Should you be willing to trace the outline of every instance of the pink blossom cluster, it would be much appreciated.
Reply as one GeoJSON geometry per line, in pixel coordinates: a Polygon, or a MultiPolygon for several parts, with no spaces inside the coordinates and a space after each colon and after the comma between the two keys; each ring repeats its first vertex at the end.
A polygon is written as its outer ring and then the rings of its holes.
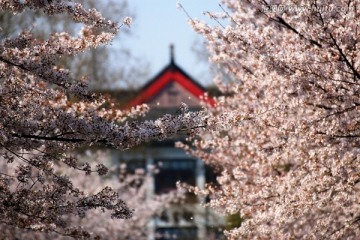
{"type": "MultiPolygon", "coordinates": [[[[66,14],[74,21],[84,25],[77,37],[66,33],[53,33],[48,39],[40,40],[29,31],[25,29],[16,37],[1,39],[0,46],[0,151],[1,155],[0,186],[0,226],[11,226],[21,229],[56,233],[66,236],[87,238],[93,236],[86,230],[66,220],[70,217],[85,218],[88,212],[99,210],[109,212],[106,216],[116,219],[127,219],[134,216],[134,212],[125,201],[138,203],[135,196],[127,198],[113,188],[106,186],[89,194],[75,183],[79,173],[71,176],[65,173],[62,169],[70,168],[88,175],[95,171],[101,176],[107,173],[107,167],[101,162],[92,167],[89,162],[79,161],[78,157],[70,153],[77,149],[98,145],[126,149],[149,140],[168,138],[180,132],[189,133],[197,130],[203,123],[204,114],[192,113],[184,110],[173,116],[166,115],[154,121],[136,122],[133,117],[143,115],[147,110],[147,106],[137,106],[130,110],[118,110],[113,103],[89,91],[86,80],[74,79],[68,70],[57,66],[57,61],[63,56],[72,56],[111,41],[119,29],[118,25],[106,19],[95,9],[86,10],[81,4],[66,0],[38,0],[34,1],[4,0],[0,2],[0,9],[15,13],[33,10],[41,11],[47,15],[66,14]]],[[[122,25],[130,25],[131,19],[127,17],[122,25]]],[[[153,209],[147,213],[154,214],[153,209]]]]}
{"type": "Polygon", "coordinates": [[[230,81],[221,83],[221,75],[216,80],[226,97],[220,97],[207,122],[224,122],[224,129],[206,129],[194,141],[197,150],[186,147],[192,153],[218,168],[221,173],[218,179],[219,186],[208,186],[206,190],[194,189],[199,193],[213,195],[209,205],[226,214],[240,214],[243,220],[242,225],[226,232],[229,239],[359,239],[360,235],[360,110],[360,37],[359,33],[360,13],[360,2],[355,0],[346,1],[338,0],[325,1],[301,0],[265,0],[223,0],[222,7],[227,16],[229,25],[210,26],[202,21],[189,19],[193,28],[206,39],[211,58],[226,74],[230,81]],[[274,4],[281,5],[304,6],[315,11],[290,11],[285,8],[281,12],[263,11],[274,4]],[[316,11],[325,7],[332,9],[341,8],[349,11],[316,11]]]}
{"type": "MultiPolygon", "coordinates": [[[[62,219],[70,224],[64,231],[55,224],[48,225],[41,223],[34,223],[28,227],[30,231],[18,229],[15,224],[0,224],[1,237],[8,239],[54,239],[58,240],[65,239],[69,239],[69,236],[77,238],[94,239],[118,239],[120,235],[122,239],[137,240],[146,240],[148,235],[148,225],[155,215],[160,215],[163,210],[173,202],[182,199],[183,193],[179,191],[176,191],[152,197],[151,199],[147,197],[147,191],[149,176],[152,172],[144,173],[146,172],[138,170],[133,174],[127,173],[125,163],[119,167],[121,169],[110,167],[111,177],[101,178],[96,175],[91,175],[79,174],[78,170],[65,167],[57,167],[57,171],[67,175],[71,180],[73,185],[86,190],[83,194],[87,199],[88,203],[94,200],[92,196],[97,195],[100,191],[112,189],[125,202],[127,207],[132,210],[132,215],[130,219],[115,219],[111,217],[111,213],[105,212],[103,208],[99,208],[86,211],[84,208],[78,208],[77,213],[80,217],[73,214],[69,214],[61,215],[62,219]]],[[[103,150],[95,152],[87,150],[84,154],[73,154],[80,162],[93,161],[91,162],[101,161],[108,162],[111,152],[103,150]]],[[[0,161],[2,173],[12,174],[17,163],[10,164],[0,161]]],[[[18,182],[10,180],[12,185],[18,182]]]]}

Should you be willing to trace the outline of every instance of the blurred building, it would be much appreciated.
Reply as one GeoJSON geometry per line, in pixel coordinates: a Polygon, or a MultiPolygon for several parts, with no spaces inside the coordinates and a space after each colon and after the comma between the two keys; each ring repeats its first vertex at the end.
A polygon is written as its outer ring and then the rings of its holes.
{"type": "MultiPolygon", "coordinates": [[[[131,172],[141,168],[150,172],[148,168],[152,166],[157,166],[160,171],[156,174],[151,174],[151,180],[148,188],[147,197],[150,198],[157,194],[167,193],[172,190],[176,189],[176,182],[179,181],[203,188],[206,182],[212,182],[216,179],[214,173],[210,167],[205,166],[201,160],[189,155],[183,150],[175,147],[174,145],[176,141],[183,140],[186,136],[179,136],[178,138],[164,141],[153,141],[131,149],[127,151],[113,151],[112,156],[113,164],[120,166],[122,163],[126,163],[128,171],[131,172]]],[[[126,100],[130,106],[146,103],[152,108],[145,118],[155,119],[167,113],[175,114],[182,102],[186,103],[193,112],[201,109],[201,102],[211,105],[215,104],[212,98],[203,98],[207,90],[192,78],[175,63],[173,53],[173,49],[171,47],[171,54],[170,63],[157,75],[151,80],[140,90],[131,92],[130,98],[124,94],[118,97],[120,101],[126,100]]],[[[175,205],[163,212],[160,216],[154,217],[153,221],[149,224],[149,240],[165,240],[172,239],[185,240],[222,239],[220,235],[219,227],[224,225],[224,219],[209,210],[199,205],[199,202],[204,200],[190,193],[186,196],[185,203],[175,205]]]]}

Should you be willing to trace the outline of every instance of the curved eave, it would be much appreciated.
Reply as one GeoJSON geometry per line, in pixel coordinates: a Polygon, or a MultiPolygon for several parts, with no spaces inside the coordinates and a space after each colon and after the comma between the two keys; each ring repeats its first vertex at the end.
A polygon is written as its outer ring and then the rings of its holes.
{"type": "Polygon", "coordinates": [[[148,102],[162,90],[165,86],[171,82],[176,82],[196,97],[201,101],[211,106],[215,105],[214,99],[210,97],[205,97],[206,90],[199,84],[194,80],[179,67],[175,63],[171,63],[166,67],[155,77],[147,84],[143,87],[139,95],[135,99],[130,102],[129,107],[131,107],[142,104],[148,102]]]}

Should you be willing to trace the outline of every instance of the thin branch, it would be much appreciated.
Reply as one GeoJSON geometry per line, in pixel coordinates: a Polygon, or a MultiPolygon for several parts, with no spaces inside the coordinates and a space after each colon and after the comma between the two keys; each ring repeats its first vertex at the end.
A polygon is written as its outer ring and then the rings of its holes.
{"type": "MultiPolygon", "coordinates": [[[[47,81],[49,80],[41,74],[35,74],[33,71],[33,70],[26,68],[24,65],[15,63],[8,60],[0,56],[0,61],[1,61],[7,64],[18,68],[24,71],[34,75],[42,79],[47,82],[49,82],[65,89],[69,89],[71,87],[71,83],[66,82],[64,83],[60,83],[51,81],[47,81]]],[[[90,93],[91,94],[81,94],[81,98],[82,97],[87,100],[93,100],[95,99],[95,95],[90,93]]]]}
{"type": "MultiPolygon", "coordinates": [[[[34,74],[34,72],[30,69],[26,68],[24,65],[15,63],[8,60],[0,56],[0,61],[1,61],[9,65],[19,68],[24,71],[28,72],[32,74],[34,74]]],[[[68,83],[69,85],[59,83],[51,82],[54,83],[56,85],[57,85],[66,89],[69,88],[70,84],[68,83]]],[[[41,74],[37,74],[37,76],[41,78],[46,81],[48,80],[43,76],[41,74]]]]}
{"type": "Polygon", "coordinates": [[[345,135],[329,134],[328,134],[324,132],[318,131],[314,134],[325,135],[327,135],[332,138],[351,138],[349,139],[354,138],[360,138],[360,135],[355,135],[349,134],[345,135]]]}
{"type": "Polygon", "coordinates": [[[51,136],[47,136],[31,135],[26,134],[22,135],[16,134],[12,134],[13,137],[22,138],[33,139],[47,141],[69,142],[74,143],[86,142],[90,142],[101,143],[110,145],[112,144],[108,141],[104,139],[94,140],[89,140],[78,138],[71,138],[57,137],[62,135],[51,136]]]}
{"type": "Polygon", "coordinates": [[[279,23],[284,26],[298,35],[302,38],[308,40],[311,44],[315,45],[320,48],[322,48],[322,45],[318,42],[312,39],[310,39],[306,37],[302,34],[299,32],[293,27],[288,23],[281,17],[280,16],[276,16],[276,18],[269,18],[278,23],[279,23]]]}
{"type": "Polygon", "coordinates": [[[360,74],[349,61],[348,59],[341,48],[340,47],[336,41],[334,37],[331,33],[329,33],[330,37],[332,40],[335,46],[340,54],[344,60],[346,64],[352,71],[355,77],[359,79],[360,81],[360,74]]]}

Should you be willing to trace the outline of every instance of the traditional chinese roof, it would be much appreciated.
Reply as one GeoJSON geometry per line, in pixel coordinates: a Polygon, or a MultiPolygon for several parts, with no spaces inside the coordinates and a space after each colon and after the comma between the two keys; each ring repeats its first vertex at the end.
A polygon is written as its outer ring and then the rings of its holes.
{"type": "Polygon", "coordinates": [[[173,48],[171,45],[171,54],[170,63],[142,88],[134,99],[130,102],[129,107],[130,107],[145,103],[155,106],[167,108],[172,107],[178,107],[182,101],[191,107],[200,106],[201,101],[214,107],[214,100],[210,97],[206,97],[206,89],[203,87],[176,64],[174,60],[173,48]]]}

